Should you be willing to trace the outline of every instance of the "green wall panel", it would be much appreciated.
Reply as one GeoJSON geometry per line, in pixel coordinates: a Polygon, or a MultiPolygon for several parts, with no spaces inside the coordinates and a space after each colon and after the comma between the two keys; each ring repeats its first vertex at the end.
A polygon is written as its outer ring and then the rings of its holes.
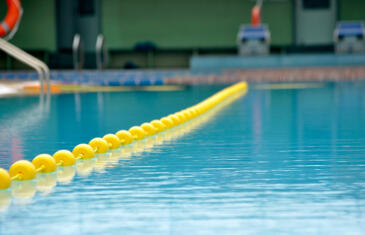
{"type": "Polygon", "coordinates": [[[279,1],[265,2],[263,6],[262,13],[262,23],[268,24],[271,34],[271,41],[272,45],[279,46],[287,46],[293,44],[293,21],[294,17],[292,1],[288,0],[282,0],[284,1],[279,1]]]}
{"type": "MultiPolygon", "coordinates": [[[[103,30],[109,49],[131,49],[137,42],[150,41],[155,42],[159,48],[216,48],[235,47],[237,31],[240,24],[250,22],[250,13],[255,1],[246,0],[142,0],[102,0],[102,22],[103,30]]],[[[272,44],[277,45],[286,45],[292,43],[292,1],[288,0],[265,2],[263,10],[263,22],[269,24],[272,36],[272,44]]]]}
{"type": "MultiPolygon", "coordinates": [[[[41,50],[54,51],[56,48],[56,34],[55,13],[55,0],[24,0],[21,1],[24,11],[22,20],[19,26],[18,32],[16,33],[11,42],[23,49],[28,50],[41,50]]],[[[0,0],[0,16],[2,20],[6,13],[6,7],[5,0],[0,0]]]]}
{"type": "MultiPolygon", "coordinates": [[[[102,27],[109,49],[131,49],[137,42],[146,41],[153,41],[161,48],[223,48],[236,46],[236,36],[239,24],[250,22],[250,12],[254,2],[249,0],[132,0],[102,0],[102,27]]],[[[31,50],[39,50],[56,51],[56,31],[55,0],[22,0],[24,11],[23,18],[18,31],[12,42],[24,49],[31,50]]],[[[293,41],[293,1],[289,0],[267,1],[263,6],[262,22],[268,24],[271,31],[272,45],[279,46],[291,45],[293,41]]],[[[365,0],[339,0],[339,14],[340,20],[365,20],[365,0]]],[[[4,18],[6,11],[5,0],[0,0],[0,18],[4,18]]]]}
{"type": "Polygon", "coordinates": [[[365,1],[363,0],[339,0],[340,6],[340,20],[360,20],[365,21],[365,1]]]}

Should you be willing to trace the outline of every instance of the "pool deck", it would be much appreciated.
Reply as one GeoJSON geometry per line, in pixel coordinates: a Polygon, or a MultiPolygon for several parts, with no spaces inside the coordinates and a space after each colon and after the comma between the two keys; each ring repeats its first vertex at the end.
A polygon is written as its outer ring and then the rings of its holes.
{"type": "MultiPolygon", "coordinates": [[[[115,87],[134,87],[165,86],[201,84],[232,83],[240,81],[259,82],[285,82],[322,81],[344,81],[365,80],[365,54],[338,55],[332,54],[312,54],[308,55],[281,55],[244,57],[240,56],[196,56],[191,58],[191,69],[151,70],[106,70],[102,71],[92,70],[75,71],[71,70],[52,71],[50,76],[52,83],[52,92],[57,93],[75,91],[87,91],[104,90],[106,89],[101,87],[109,87],[107,90],[121,90],[115,87]]],[[[0,95],[29,94],[37,93],[40,91],[36,73],[32,71],[5,71],[0,73],[0,95]]]]}

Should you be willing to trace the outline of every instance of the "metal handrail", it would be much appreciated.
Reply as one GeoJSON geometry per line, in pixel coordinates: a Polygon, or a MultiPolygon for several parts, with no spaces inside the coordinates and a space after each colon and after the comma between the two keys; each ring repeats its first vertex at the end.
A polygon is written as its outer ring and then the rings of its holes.
{"type": "Polygon", "coordinates": [[[84,60],[84,56],[83,45],[82,40],[80,34],[75,34],[73,41],[72,47],[73,53],[73,59],[74,69],[75,69],[79,70],[83,68],[84,60]]]}
{"type": "Polygon", "coordinates": [[[44,92],[44,82],[46,82],[47,88],[47,94],[50,94],[50,72],[48,67],[45,63],[31,55],[7,41],[1,38],[0,39],[0,49],[2,50],[11,56],[36,70],[38,74],[41,86],[41,91],[40,93],[43,98],[44,92]]]}
{"type": "Polygon", "coordinates": [[[97,69],[100,70],[104,69],[108,63],[108,53],[107,49],[105,45],[105,39],[103,35],[101,34],[100,33],[97,37],[96,44],[96,61],[97,69]]]}

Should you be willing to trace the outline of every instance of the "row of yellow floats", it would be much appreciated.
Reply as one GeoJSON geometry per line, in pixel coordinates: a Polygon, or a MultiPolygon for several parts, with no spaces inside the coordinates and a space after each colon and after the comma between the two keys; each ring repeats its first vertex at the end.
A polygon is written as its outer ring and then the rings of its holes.
{"type": "Polygon", "coordinates": [[[87,144],[80,144],[75,147],[72,152],[65,150],[60,150],[52,155],[46,154],[41,154],[35,157],[32,161],[22,160],[15,162],[10,168],[8,172],[0,167],[0,189],[8,189],[11,185],[11,181],[18,180],[16,181],[33,180],[38,173],[48,173],[55,172],[59,166],[65,167],[74,165],[78,159],[91,159],[97,154],[102,154],[106,153],[110,150],[118,149],[123,145],[128,145],[135,141],[141,140],[148,136],[152,136],[165,130],[175,127],[202,114],[214,107],[228,97],[240,91],[247,89],[247,82],[241,82],[224,89],[196,105],[193,106],[176,113],[169,115],[158,120],[154,120],[148,123],[146,122],[139,126],[134,126],[128,130],[121,130],[114,134],[108,134],[101,138],[98,137],[93,139],[87,144]]]}

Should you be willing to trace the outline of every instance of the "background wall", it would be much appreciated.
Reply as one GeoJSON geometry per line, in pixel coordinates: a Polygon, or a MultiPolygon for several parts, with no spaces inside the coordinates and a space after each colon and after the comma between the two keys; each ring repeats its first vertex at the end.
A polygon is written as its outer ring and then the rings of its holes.
{"type": "MultiPolygon", "coordinates": [[[[250,11],[255,1],[248,0],[153,0],[102,0],[102,30],[108,41],[109,49],[132,49],[135,43],[149,40],[155,42],[159,47],[173,49],[190,48],[235,47],[235,42],[238,26],[243,23],[250,23],[250,11]]],[[[27,50],[46,50],[51,52],[56,50],[56,29],[55,0],[23,0],[22,3],[24,11],[23,18],[18,31],[12,42],[27,50]]],[[[272,37],[272,45],[277,46],[291,45],[293,41],[293,0],[282,0],[280,1],[269,1],[264,3],[262,21],[270,26],[272,37]]],[[[339,14],[340,20],[365,20],[365,0],[339,0],[339,14]]],[[[0,0],[0,19],[4,18],[6,11],[6,5],[5,0],[0,0]]]]}
{"type": "MultiPolygon", "coordinates": [[[[236,54],[236,36],[239,25],[245,23],[250,23],[250,13],[255,1],[251,0],[119,0],[101,0],[101,27],[107,41],[107,45],[111,52],[111,68],[121,68],[128,61],[132,61],[143,67],[181,67],[188,66],[189,57],[194,53],[236,54]],[[135,43],[150,41],[157,45],[158,50],[152,54],[134,51],[135,43]]],[[[56,21],[56,0],[22,0],[24,11],[23,18],[18,31],[12,42],[18,46],[46,60],[48,54],[51,54],[50,61],[58,56],[56,21]]],[[[280,48],[276,52],[285,52],[287,48],[294,47],[294,5],[296,0],[269,0],[264,2],[262,18],[262,22],[268,24],[271,31],[273,49],[280,48]]],[[[338,16],[340,20],[365,20],[365,0],[338,0],[338,16]]],[[[21,67],[18,63],[10,59],[0,52],[0,69],[21,67]]],[[[0,20],[4,17],[7,9],[5,0],[0,0],[0,20]]],[[[57,22],[63,27],[70,27],[64,22],[57,22]]],[[[50,64],[57,69],[57,62],[50,64]]]]}
{"type": "MultiPolygon", "coordinates": [[[[22,0],[21,2],[24,10],[22,19],[17,32],[11,41],[14,44],[25,50],[30,52],[34,55],[47,62],[48,62],[48,54],[56,52],[56,42],[55,11],[54,0],[22,0]]],[[[1,51],[0,51],[0,69],[24,69],[28,67],[11,58],[1,51]]],[[[6,0],[0,0],[0,21],[2,21],[6,14],[7,11],[6,0]]]]}
{"type": "MultiPolygon", "coordinates": [[[[125,49],[132,48],[138,42],[149,40],[157,44],[158,48],[224,48],[236,46],[236,37],[239,25],[243,23],[250,23],[251,14],[251,10],[255,2],[251,0],[156,0],[104,0],[102,3],[102,25],[103,31],[108,41],[108,46],[112,49],[125,49]]],[[[287,45],[292,43],[292,1],[288,0],[278,1],[268,2],[264,4],[262,21],[268,24],[272,32],[272,43],[275,45],[287,45]]]]}
{"type": "Polygon", "coordinates": [[[365,21],[365,1],[363,0],[339,0],[339,6],[340,12],[339,12],[341,21],[342,20],[360,20],[365,21]]]}
{"type": "MultiPolygon", "coordinates": [[[[17,45],[26,50],[43,50],[52,52],[56,50],[55,6],[54,7],[55,0],[24,0],[21,1],[24,11],[22,20],[17,32],[11,42],[17,45]]],[[[2,20],[5,16],[7,9],[5,0],[0,0],[0,19],[2,20]]]]}

